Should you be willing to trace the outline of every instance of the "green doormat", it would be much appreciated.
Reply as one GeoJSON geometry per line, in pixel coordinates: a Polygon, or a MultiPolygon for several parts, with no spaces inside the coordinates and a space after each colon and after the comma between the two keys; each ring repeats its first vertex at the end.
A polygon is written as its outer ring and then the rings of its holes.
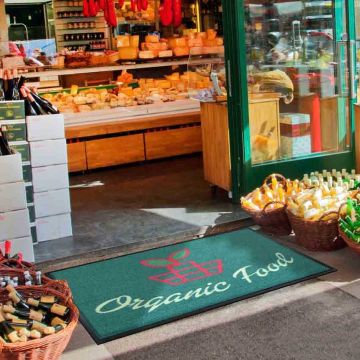
{"type": "Polygon", "coordinates": [[[53,272],[49,276],[58,279],[66,279],[71,287],[76,305],[80,308],[81,321],[98,344],[178,319],[299,282],[332,272],[334,269],[275,242],[266,236],[248,229],[237,231],[199,239],[89,264],[53,272]]]}

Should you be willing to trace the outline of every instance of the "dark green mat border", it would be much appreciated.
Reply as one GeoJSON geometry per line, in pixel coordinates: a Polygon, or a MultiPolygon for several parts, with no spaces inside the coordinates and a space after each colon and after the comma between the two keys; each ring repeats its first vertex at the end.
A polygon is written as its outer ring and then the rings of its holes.
{"type": "MultiPolygon", "coordinates": [[[[160,326],[166,324],[192,316],[211,310],[226,306],[231,304],[276,290],[300,283],[309,280],[332,273],[338,270],[295,249],[289,248],[291,250],[300,255],[326,267],[329,269],[324,271],[295,280],[287,282],[274,286],[255,292],[250,293],[246,295],[238,297],[212,305],[190,312],[145,326],[104,338],[98,338],[93,332],[90,325],[84,316],[83,318],[80,310],[80,321],[97,345],[99,345],[124,337],[160,326]]],[[[181,243],[171,244],[159,247],[160,248],[164,248],[177,245],[184,243],[191,242],[217,236],[227,233],[231,233],[240,231],[247,228],[241,228],[243,229],[234,230],[214,235],[205,236],[201,238],[188,240],[181,243]]],[[[129,256],[134,254],[145,253],[156,249],[157,248],[144,250],[108,259],[100,260],[92,263],[98,263],[122,257],[129,256]]],[[[261,235],[282,246],[288,247],[277,240],[261,232],[260,233],[261,235]]],[[[68,267],[68,269],[90,265],[91,263],[68,267]]],[[[51,272],[46,274],[50,278],[55,279],[51,272]]],[[[259,230],[248,229],[257,233],[259,230]]],[[[52,271],[55,273],[66,269],[52,271]]]]}

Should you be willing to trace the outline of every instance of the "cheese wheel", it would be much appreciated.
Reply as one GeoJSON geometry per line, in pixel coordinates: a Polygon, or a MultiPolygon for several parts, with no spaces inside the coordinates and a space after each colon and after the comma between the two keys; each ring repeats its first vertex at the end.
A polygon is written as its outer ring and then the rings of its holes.
{"type": "Polygon", "coordinates": [[[155,80],[154,82],[154,86],[160,89],[167,89],[172,87],[171,82],[167,80],[155,80]]]}
{"type": "Polygon", "coordinates": [[[197,32],[195,36],[196,38],[200,38],[204,39],[207,38],[207,34],[204,32],[199,32],[198,33],[197,32]]]}
{"type": "Polygon", "coordinates": [[[185,47],[187,46],[187,42],[186,38],[182,37],[174,37],[169,39],[169,48],[174,49],[176,47],[185,47]]]}
{"type": "Polygon", "coordinates": [[[214,40],[216,38],[217,32],[213,29],[207,29],[206,31],[206,35],[208,40],[214,40]]]}
{"type": "Polygon", "coordinates": [[[203,47],[203,54],[223,54],[225,50],[224,51],[224,46],[212,46],[210,47],[203,47]]]}
{"type": "Polygon", "coordinates": [[[203,39],[201,38],[197,38],[193,37],[195,38],[189,38],[188,41],[188,45],[190,48],[195,47],[199,47],[203,46],[203,39]]]}
{"type": "Polygon", "coordinates": [[[183,47],[175,47],[173,50],[174,55],[177,56],[185,56],[189,55],[190,50],[189,47],[185,46],[183,47]]]}
{"type": "Polygon", "coordinates": [[[133,47],[138,48],[139,46],[139,35],[132,35],[131,37],[130,35],[130,39],[129,42],[131,47],[133,47]]]}
{"type": "Polygon", "coordinates": [[[159,41],[159,36],[157,35],[151,34],[150,36],[150,34],[145,37],[145,42],[148,43],[158,43],[159,41]]]}
{"type": "Polygon", "coordinates": [[[155,53],[153,52],[155,51],[150,51],[146,50],[148,51],[144,50],[146,51],[140,51],[139,54],[139,58],[144,59],[152,59],[156,57],[155,53]]]}
{"type": "Polygon", "coordinates": [[[153,51],[157,51],[155,52],[163,51],[167,50],[167,44],[165,43],[147,43],[145,42],[143,47],[146,52],[146,50],[153,51]]]}
{"type": "Polygon", "coordinates": [[[123,48],[119,48],[119,54],[120,60],[133,60],[138,58],[138,48],[130,47],[121,47],[123,48]]]}
{"type": "Polygon", "coordinates": [[[191,47],[190,50],[190,54],[193,55],[199,55],[203,54],[203,47],[195,46],[196,47],[191,47]]]}
{"type": "Polygon", "coordinates": [[[203,46],[206,47],[218,46],[218,41],[215,39],[203,39],[203,46]]]}
{"type": "Polygon", "coordinates": [[[218,37],[215,39],[217,43],[217,46],[222,46],[224,43],[223,38],[219,37],[218,37]]]}
{"type": "Polygon", "coordinates": [[[119,92],[128,96],[128,97],[132,97],[133,95],[133,89],[130,87],[123,87],[125,88],[121,88],[120,87],[119,92]]]}
{"type": "Polygon", "coordinates": [[[158,57],[159,56],[161,58],[168,57],[172,57],[173,55],[173,51],[171,50],[162,50],[164,51],[159,51],[158,57]]]}
{"type": "Polygon", "coordinates": [[[128,35],[118,35],[117,38],[117,48],[125,47],[129,47],[130,45],[130,36],[128,35]]]}

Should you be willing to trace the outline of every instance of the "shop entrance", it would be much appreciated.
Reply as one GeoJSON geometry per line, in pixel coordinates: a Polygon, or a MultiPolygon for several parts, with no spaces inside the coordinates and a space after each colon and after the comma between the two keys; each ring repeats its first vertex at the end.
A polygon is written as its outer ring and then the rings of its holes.
{"type": "MultiPolygon", "coordinates": [[[[90,50],[92,45],[115,43],[122,58],[119,66],[87,67],[83,73],[72,64],[85,59],[68,56],[65,60],[75,67],[73,72],[69,69],[60,70],[59,85],[68,92],[61,97],[57,91],[43,92],[49,101],[59,101],[60,110],[65,113],[68,162],[70,172],[73,231],[74,237],[41,243],[35,248],[37,261],[68,257],[116,247],[155,242],[160,239],[177,239],[196,236],[246,218],[237,201],[231,202],[231,188],[227,186],[217,190],[212,181],[205,176],[202,151],[204,142],[209,144],[211,152],[217,145],[209,134],[202,136],[202,102],[206,102],[209,96],[214,103],[210,73],[215,70],[223,76],[224,66],[222,9],[221,1],[183,1],[184,24],[178,28],[162,27],[156,22],[139,20],[119,21],[116,29],[104,32],[104,37],[96,40],[83,34],[94,31],[85,27],[74,28],[71,12],[56,0],[54,4],[55,22],[58,27],[56,36],[58,47],[66,47],[76,54],[76,44],[90,40],[90,50]],[[130,106],[119,105],[113,107],[111,102],[101,101],[98,107],[79,96],[81,91],[91,89],[85,96],[100,95],[101,91],[111,90],[116,82],[122,83],[120,91],[111,93],[112,98],[135,99],[130,106]],[[140,53],[159,53],[159,47],[173,51],[174,57],[142,59],[128,59],[134,46],[129,46],[136,36],[140,53]],[[153,102],[145,103],[145,97],[138,96],[140,88],[147,90],[147,97],[153,102]],[[130,33],[133,37],[129,39],[125,33],[130,33]],[[136,87],[130,88],[137,81],[136,87]]],[[[229,161],[228,154],[212,165],[229,161]]],[[[220,77],[220,88],[225,92],[224,80],[220,77]]],[[[159,5],[158,1],[149,1],[150,7],[159,5]]],[[[220,133],[221,137],[228,140],[229,134],[220,133]]],[[[126,1],[125,10],[129,7],[131,1],[126,1]]],[[[221,102],[226,108],[226,96],[221,102]]],[[[231,175],[230,165],[226,171],[231,175]]]]}
{"type": "Polygon", "coordinates": [[[225,32],[231,40],[226,43],[228,56],[227,65],[229,84],[229,103],[231,131],[234,192],[236,196],[257,186],[270,173],[277,172],[289,177],[299,177],[310,171],[337,168],[354,168],[354,135],[353,106],[356,98],[355,57],[354,5],[352,1],[260,1],[250,0],[246,1],[225,2],[224,8],[227,19],[225,32]]]}

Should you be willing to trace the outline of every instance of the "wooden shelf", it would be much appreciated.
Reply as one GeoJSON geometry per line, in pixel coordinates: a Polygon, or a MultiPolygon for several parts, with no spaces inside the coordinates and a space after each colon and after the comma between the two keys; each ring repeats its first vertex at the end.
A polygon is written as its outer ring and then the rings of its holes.
{"type": "MultiPolygon", "coordinates": [[[[91,67],[71,69],[63,69],[43,71],[34,72],[30,72],[25,74],[26,78],[32,78],[46,76],[58,76],[79,74],[92,73],[104,72],[111,71],[134,70],[139,69],[154,68],[174,66],[187,65],[189,61],[188,58],[183,60],[163,61],[149,62],[137,64],[121,65],[114,65],[91,67]]],[[[209,58],[205,59],[191,60],[191,65],[212,64],[218,63],[222,63],[224,59],[218,58],[209,58]]]]}

